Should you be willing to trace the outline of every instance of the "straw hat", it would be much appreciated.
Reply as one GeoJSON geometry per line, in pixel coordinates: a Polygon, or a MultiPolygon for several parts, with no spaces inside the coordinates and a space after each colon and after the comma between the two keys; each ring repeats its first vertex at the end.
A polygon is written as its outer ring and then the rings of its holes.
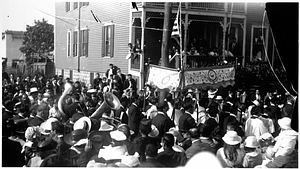
{"type": "Polygon", "coordinates": [[[89,93],[97,93],[97,90],[95,89],[90,89],[86,92],[89,93]]]}
{"type": "Polygon", "coordinates": [[[227,132],[222,139],[223,139],[224,142],[229,145],[236,145],[242,142],[242,138],[239,136],[238,135],[236,131],[227,131],[227,132]]]}
{"type": "Polygon", "coordinates": [[[217,92],[218,90],[218,89],[214,91],[211,89],[209,90],[208,91],[208,98],[213,98],[217,92]]]}
{"type": "Polygon", "coordinates": [[[259,147],[259,144],[255,136],[248,136],[245,141],[245,147],[251,148],[255,148],[259,147]]]}
{"type": "Polygon", "coordinates": [[[159,130],[155,127],[157,126],[151,125],[151,132],[147,135],[152,138],[153,138],[158,136],[159,134],[159,130]]]}
{"type": "Polygon", "coordinates": [[[274,141],[274,137],[269,133],[268,132],[263,134],[262,134],[259,139],[260,140],[270,140],[272,143],[274,141]]]}
{"type": "Polygon", "coordinates": [[[256,100],[255,99],[252,103],[257,106],[259,106],[261,104],[256,100]]]}
{"type": "Polygon", "coordinates": [[[55,118],[50,118],[48,119],[40,125],[40,129],[41,133],[45,135],[49,135],[52,129],[52,122],[55,122],[59,120],[55,118]]]}
{"type": "Polygon", "coordinates": [[[37,92],[38,92],[38,91],[37,87],[33,87],[31,88],[30,89],[30,94],[37,92]]]}
{"type": "Polygon", "coordinates": [[[81,129],[85,129],[88,133],[90,131],[91,127],[91,121],[88,117],[84,116],[85,117],[82,117],[75,122],[73,128],[73,130],[81,129]]]}
{"type": "Polygon", "coordinates": [[[285,117],[283,118],[278,120],[278,122],[279,126],[283,129],[290,129],[291,127],[291,119],[287,117],[285,117]]]}
{"type": "Polygon", "coordinates": [[[123,141],[127,139],[126,135],[121,131],[117,130],[113,131],[111,131],[110,134],[111,138],[117,141],[123,141]]]}
{"type": "Polygon", "coordinates": [[[101,131],[93,131],[89,134],[88,139],[91,140],[93,142],[97,143],[101,143],[104,145],[102,146],[106,146],[110,145],[111,141],[111,138],[109,133],[101,131]]]}
{"type": "Polygon", "coordinates": [[[192,89],[188,89],[187,93],[193,93],[193,90],[192,89]]]}
{"type": "Polygon", "coordinates": [[[215,99],[216,100],[223,100],[222,96],[218,95],[215,99]]]}
{"type": "Polygon", "coordinates": [[[100,122],[100,126],[99,131],[111,131],[115,128],[113,126],[108,124],[106,121],[102,120],[100,122]]]}

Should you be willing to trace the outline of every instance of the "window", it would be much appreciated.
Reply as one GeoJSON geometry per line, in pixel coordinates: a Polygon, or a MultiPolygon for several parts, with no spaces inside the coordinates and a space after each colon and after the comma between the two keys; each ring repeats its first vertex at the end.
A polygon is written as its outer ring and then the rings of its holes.
{"type": "Polygon", "coordinates": [[[268,28],[263,28],[262,30],[261,26],[252,26],[251,35],[251,46],[250,61],[266,61],[266,55],[265,51],[269,51],[267,50],[268,46],[268,28]]]}
{"type": "Polygon", "coordinates": [[[83,29],[85,30],[81,30],[81,56],[83,56],[87,57],[88,55],[88,34],[89,36],[88,31],[88,29],[83,29]]]}
{"type": "Polygon", "coordinates": [[[78,42],[77,35],[78,37],[77,33],[78,31],[77,30],[73,32],[73,55],[74,57],[77,56],[77,50],[78,42]]]}
{"type": "Polygon", "coordinates": [[[78,8],[78,2],[74,2],[73,4],[73,8],[74,10],[78,8]]]}
{"type": "Polygon", "coordinates": [[[66,12],[70,11],[70,2],[66,2],[65,5],[65,10],[66,12]]]}
{"type": "Polygon", "coordinates": [[[82,6],[88,6],[89,4],[89,2],[82,2],[82,6]]]}
{"type": "Polygon", "coordinates": [[[106,57],[105,56],[109,57],[113,57],[114,45],[114,25],[107,25],[102,27],[102,57],[106,57]]]}
{"type": "Polygon", "coordinates": [[[70,57],[71,55],[71,31],[68,31],[67,34],[67,57],[70,57]]]}

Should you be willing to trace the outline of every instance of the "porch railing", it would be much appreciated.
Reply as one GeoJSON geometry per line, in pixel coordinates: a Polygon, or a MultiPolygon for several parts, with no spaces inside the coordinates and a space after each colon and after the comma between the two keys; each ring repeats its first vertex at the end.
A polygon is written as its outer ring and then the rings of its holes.
{"type": "MultiPolygon", "coordinates": [[[[209,11],[225,11],[225,3],[207,3],[209,2],[204,3],[190,2],[192,3],[188,3],[188,9],[204,10],[209,11]]],[[[243,2],[239,3],[234,3],[233,6],[233,12],[237,12],[244,13],[245,11],[245,3],[241,3],[243,2]]],[[[146,4],[144,5],[151,7],[156,7],[163,8],[165,3],[166,2],[146,2],[146,4]]],[[[232,10],[231,9],[232,4],[231,3],[227,3],[228,7],[228,11],[232,10]]],[[[138,7],[142,7],[142,2],[136,2],[136,3],[138,7]]],[[[177,3],[173,3],[173,7],[175,8],[178,7],[179,3],[175,2],[177,3]]],[[[186,3],[181,3],[182,7],[184,7],[186,3]]]]}
{"type": "MultiPolygon", "coordinates": [[[[221,56],[208,56],[202,55],[204,56],[198,55],[188,55],[187,57],[186,64],[186,68],[192,68],[209,67],[213,66],[224,65],[225,63],[223,61],[223,57],[221,56]]],[[[236,64],[236,57],[226,57],[227,64],[236,64]]]]}

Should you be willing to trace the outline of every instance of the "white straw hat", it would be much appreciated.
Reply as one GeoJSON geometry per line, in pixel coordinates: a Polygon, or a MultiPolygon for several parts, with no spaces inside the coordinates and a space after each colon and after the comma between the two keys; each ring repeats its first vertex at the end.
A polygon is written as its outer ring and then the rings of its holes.
{"type": "Polygon", "coordinates": [[[223,139],[224,142],[229,145],[236,145],[242,142],[242,138],[239,136],[238,135],[236,131],[227,131],[227,132],[222,139],[223,139]]]}
{"type": "Polygon", "coordinates": [[[285,117],[283,118],[278,120],[278,122],[279,126],[283,129],[290,129],[291,127],[291,119],[287,117],[285,117]]]}
{"type": "Polygon", "coordinates": [[[259,147],[259,144],[255,136],[248,136],[245,141],[245,147],[251,148],[255,148],[259,147]]]}

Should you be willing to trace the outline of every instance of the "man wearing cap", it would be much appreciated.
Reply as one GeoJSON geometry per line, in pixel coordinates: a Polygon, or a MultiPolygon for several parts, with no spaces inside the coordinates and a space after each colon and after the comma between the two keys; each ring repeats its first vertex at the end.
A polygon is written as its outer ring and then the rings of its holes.
{"type": "Polygon", "coordinates": [[[37,87],[32,87],[34,88],[30,88],[30,94],[29,99],[31,103],[31,105],[32,105],[36,103],[37,103],[38,90],[37,87]]]}

